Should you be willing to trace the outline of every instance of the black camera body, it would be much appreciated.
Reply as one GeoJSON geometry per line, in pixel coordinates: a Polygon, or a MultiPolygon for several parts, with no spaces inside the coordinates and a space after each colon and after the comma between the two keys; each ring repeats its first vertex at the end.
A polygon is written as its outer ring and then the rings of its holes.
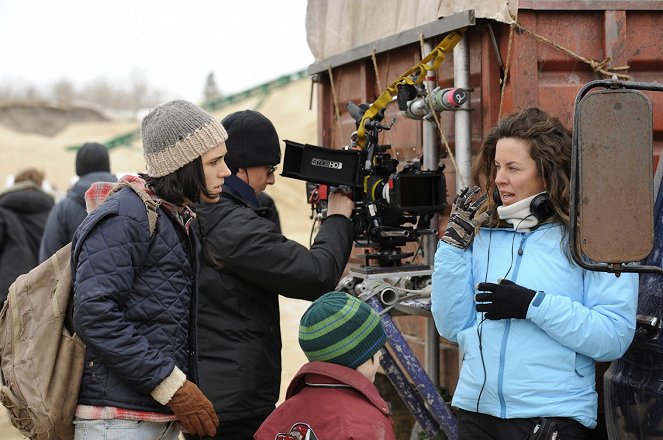
{"type": "Polygon", "coordinates": [[[309,201],[318,214],[325,215],[327,196],[331,188],[340,187],[351,194],[356,206],[352,218],[355,228],[355,241],[358,246],[376,249],[375,253],[365,252],[366,264],[370,265],[369,260],[377,260],[377,266],[399,266],[402,259],[413,254],[400,252],[400,246],[416,241],[424,234],[437,234],[437,230],[430,227],[430,220],[434,214],[446,208],[446,183],[442,168],[435,171],[422,171],[418,164],[409,164],[398,170],[399,162],[388,153],[390,146],[374,145],[369,149],[336,149],[316,146],[285,140],[285,151],[282,176],[306,181],[309,201]]]}

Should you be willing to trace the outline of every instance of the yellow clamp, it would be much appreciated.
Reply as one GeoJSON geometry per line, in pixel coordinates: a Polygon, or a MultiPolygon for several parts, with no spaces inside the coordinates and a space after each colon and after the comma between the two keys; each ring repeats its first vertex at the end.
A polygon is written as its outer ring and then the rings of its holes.
{"type": "Polygon", "coordinates": [[[359,124],[357,132],[357,141],[356,145],[361,149],[365,148],[366,141],[365,134],[365,122],[370,119],[376,116],[379,111],[386,107],[386,106],[398,92],[398,85],[406,84],[411,85],[420,84],[425,78],[428,71],[433,71],[437,70],[444,59],[447,52],[453,49],[457,43],[461,40],[464,30],[453,31],[446,35],[444,39],[425,57],[416,65],[411,68],[390,85],[385,90],[371,105],[365,112],[359,124]],[[415,80],[412,77],[414,73],[418,73],[415,80]],[[433,64],[428,64],[431,60],[433,64]]]}

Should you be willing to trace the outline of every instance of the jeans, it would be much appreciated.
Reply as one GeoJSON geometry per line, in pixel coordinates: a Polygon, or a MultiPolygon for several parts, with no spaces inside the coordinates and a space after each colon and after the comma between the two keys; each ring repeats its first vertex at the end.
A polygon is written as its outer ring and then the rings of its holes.
{"type": "Polygon", "coordinates": [[[254,434],[269,414],[250,418],[235,420],[221,420],[214,437],[205,436],[201,437],[185,434],[185,439],[190,440],[252,440],[254,434]]]}
{"type": "Polygon", "coordinates": [[[75,431],[75,440],[178,440],[180,432],[180,425],[175,422],[156,422],[138,421],[117,419],[97,420],[91,420],[76,418],[74,419],[75,431]]]}

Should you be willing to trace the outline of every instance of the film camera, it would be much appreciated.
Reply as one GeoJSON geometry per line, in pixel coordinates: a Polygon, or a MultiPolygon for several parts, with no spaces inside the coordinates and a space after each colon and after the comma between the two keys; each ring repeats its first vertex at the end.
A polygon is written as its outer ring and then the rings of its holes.
{"type": "MultiPolygon", "coordinates": [[[[364,148],[356,148],[357,132],[353,133],[351,145],[342,149],[336,149],[310,145],[285,140],[285,151],[282,176],[307,181],[307,197],[318,217],[325,217],[327,202],[327,194],[333,189],[339,187],[351,194],[356,206],[352,218],[355,228],[355,242],[357,246],[367,248],[364,253],[365,267],[393,269],[407,265],[401,261],[412,256],[415,252],[404,252],[400,248],[410,242],[418,242],[421,236],[428,234],[437,234],[437,230],[429,226],[434,214],[446,208],[446,183],[442,170],[422,171],[419,163],[407,163],[399,169],[399,161],[389,155],[390,145],[378,145],[378,134],[383,130],[389,130],[393,124],[383,126],[384,109],[373,118],[364,120],[366,141],[364,148]]],[[[358,125],[361,121],[367,106],[348,103],[348,110],[358,125]]]]}

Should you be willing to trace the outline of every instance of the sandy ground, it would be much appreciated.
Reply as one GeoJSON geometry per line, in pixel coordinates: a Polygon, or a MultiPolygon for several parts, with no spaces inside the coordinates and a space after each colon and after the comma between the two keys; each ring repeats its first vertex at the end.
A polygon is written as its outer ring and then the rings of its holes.
{"type": "MultiPolygon", "coordinates": [[[[71,125],[53,137],[19,133],[0,125],[0,188],[4,187],[5,178],[26,167],[36,167],[45,171],[48,180],[60,194],[66,190],[74,173],[75,153],[65,148],[70,145],[80,144],[86,141],[105,141],[139,127],[137,122],[96,122],[71,125]]],[[[260,111],[273,121],[281,139],[287,139],[303,143],[317,144],[315,102],[309,111],[310,82],[305,78],[283,88],[271,92],[267,98],[262,100],[256,98],[241,102],[214,114],[220,118],[236,110],[253,109],[260,111]]],[[[309,215],[310,211],[306,202],[304,182],[278,176],[276,184],[268,189],[268,193],[274,198],[280,215],[284,234],[308,247],[311,222],[309,215]]],[[[289,299],[281,297],[281,321],[283,340],[283,367],[281,393],[282,400],[289,381],[306,359],[297,342],[297,335],[299,319],[308,306],[309,302],[289,299]]],[[[111,151],[111,172],[135,172],[144,170],[141,145],[137,143],[128,147],[119,147],[111,151]]],[[[14,440],[24,438],[9,423],[4,407],[0,407],[0,440],[14,440]]]]}

